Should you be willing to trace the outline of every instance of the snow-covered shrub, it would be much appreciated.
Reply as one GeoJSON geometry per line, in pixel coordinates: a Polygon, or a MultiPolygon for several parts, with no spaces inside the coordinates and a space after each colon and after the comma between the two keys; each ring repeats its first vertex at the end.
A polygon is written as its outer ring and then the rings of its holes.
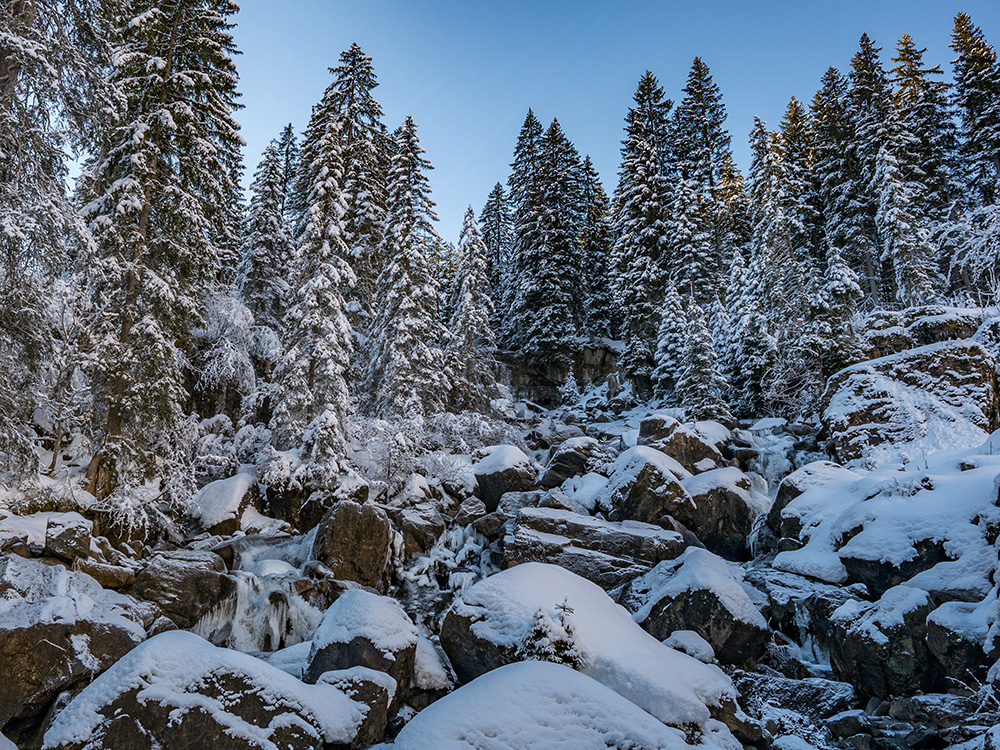
{"type": "Polygon", "coordinates": [[[570,406],[574,405],[580,400],[580,389],[577,383],[574,373],[571,369],[560,389],[560,400],[562,404],[570,406]]]}
{"type": "Polygon", "coordinates": [[[518,657],[522,660],[534,660],[554,662],[578,669],[582,666],[582,655],[576,643],[572,623],[568,616],[573,611],[564,600],[562,605],[556,606],[560,613],[557,621],[552,619],[544,609],[540,608],[535,613],[531,630],[526,634],[517,650],[518,657]]]}
{"type": "Polygon", "coordinates": [[[491,445],[510,444],[524,448],[523,439],[520,432],[505,421],[475,412],[463,412],[458,414],[446,413],[425,419],[424,445],[429,450],[449,449],[454,452],[468,454],[479,448],[491,445]]]}

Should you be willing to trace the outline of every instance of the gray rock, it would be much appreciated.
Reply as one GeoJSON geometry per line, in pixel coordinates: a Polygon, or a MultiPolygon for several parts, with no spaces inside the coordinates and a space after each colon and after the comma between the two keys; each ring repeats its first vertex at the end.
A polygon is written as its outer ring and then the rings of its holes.
{"type": "Polygon", "coordinates": [[[546,508],[524,508],[517,514],[513,533],[504,542],[504,565],[508,567],[526,562],[543,562],[556,564],[596,583],[608,591],[648,571],[659,562],[676,558],[686,546],[680,534],[647,524],[631,521],[618,523],[605,521],[569,511],[546,508]]]}
{"type": "Polygon", "coordinates": [[[372,504],[361,505],[351,501],[341,501],[331,508],[318,527],[312,551],[313,557],[326,565],[336,579],[354,581],[384,592],[388,585],[390,575],[389,564],[393,531],[391,522],[385,511],[372,504]]]}
{"type": "Polygon", "coordinates": [[[567,479],[587,473],[591,460],[602,451],[600,444],[595,438],[579,437],[564,442],[552,450],[550,458],[538,486],[544,489],[551,489],[562,485],[567,479]]]}
{"type": "Polygon", "coordinates": [[[316,684],[328,684],[337,688],[354,701],[362,704],[367,707],[364,719],[352,744],[356,747],[365,747],[380,742],[385,736],[390,708],[396,695],[398,686],[392,677],[383,672],[362,667],[355,667],[349,669],[325,672],[318,679],[316,684]]]}
{"type": "Polygon", "coordinates": [[[668,528],[673,524],[667,519],[693,515],[696,509],[691,498],[675,475],[674,470],[688,475],[674,460],[652,448],[638,445],[619,456],[603,496],[599,500],[601,507],[609,510],[611,521],[633,520],[659,525],[668,528]]]}
{"type": "Polygon", "coordinates": [[[75,513],[69,513],[50,517],[46,525],[45,538],[45,554],[67,562],[72,562],[78,558],[85,558],[89,555],[94,523],[75,513]]]}
{"type": "Polygon", "coordinates": [[[857,703],[855,691],[851,684],[812,677],[801,679],[793,679],[775,674],[737,671],[733,677],[740,695],[751,702],[791,711],[807,717],[818,723],[835,715],[850,709],[857,703]]]}
{"type": "Polygon", "coordinates": [[[426,501],[417,505],[406,508],[398,514],[396,521],[403,535],[405,558],[411,559],[426,553],[432,548],[446,528],[446,521],[432,501],[426,501]]]}
{"type": "Polygon", "coordinates": [[[456,525],[464,527],[477,521],[487,514],[487,510],[485,504],[478,498],[469,498],[462,502],[455,517],[455,521],[456,525]]]}
{"type": "Polygon", "coordinates": [[[640,423],[638,443],[654,447],[675,459],[689,472],[696,473],[707,468],[715,468],[725,465],[725,460],[717,447],[692,430],[675,419],[665,415],[653,415],[640,423]]]}
{"type": "Polygon", "coordinates": [[[487,454],[472,466],[479,486],[479,495],[489,512],[496,511],[501,498],[508,492],[522,492],[531,490],[535,483],[536,475],[532,462],[520,449],[510,445],[499,445],[485,449],[487,454]]]}
{"type": "Polygon", "coordinates": [[[709,550],[730,560],[746,560],[750,558],[749,537],[755,521],[763,512],[766,506],[766,498],[760,498],[753,493],[750,479],[738,469],[730,466],[702,473],[681,482],[694,501],[695,509],[688,515],[684,514],[688,506],[682,506],[675,514],[676,519],[689,528],[709,550]]]}
{"type": "Polygon", "coordinates": [[[984,645],[988,636],[988,630],[985,618],[977,617],[977,611],[983,604],[963,602],[950,602],[942,605],[932,612],[927,619],[927,645],[930,651],[943,666],[948,677],[966,684],[978,684],[984,679],[989,662],[984,645]]]}
{"type": "Polygon", "coordinates": [[[140,598],[155,603],[164,614],[182,628],[192,628],[199,619],[236,591],[235,581],[227,575],[224,561],[213,552],[205,551],[179,550],[181,551],[156,553],[148,564],[136,577],[133,593],[140,598]]]}

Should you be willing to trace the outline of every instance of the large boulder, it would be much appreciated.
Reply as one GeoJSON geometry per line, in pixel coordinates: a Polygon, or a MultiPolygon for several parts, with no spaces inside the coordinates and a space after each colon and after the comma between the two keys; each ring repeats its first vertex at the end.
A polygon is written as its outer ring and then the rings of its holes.
{"type": "Polygon", "coordinates": [[[988,660],[985,646],[989,634],[991,617],[989,603],[947,602],[931,612],[927,619],[927,647],[944,668],[948,677],[966,684],[981,682],[986,674],[988,660]]]}
{"type": "Polygon", "coordinates": [[[831,666],[840,678],[851,683],[861,696],[882,698],[931,690],[941,682],[941,668],[925,644],[927,630],[926,621],[931,609],[930,599],[925,591],[905,586],[898,586],[886,592],[875,604],[850,601],[841,606],[833,615],[834,635],[831,641],[831,666]]]}
{"type": "Polygon", "coordinates": [[[427,750],[434,748],[453,750],[479,750],[483,748],[518,748],[522,750],[549,750],[560,747],[630,750],[641,748],[664,750],[689,750],[683,731],[666,726],[628,700],[594,679],[563,665],[527,660],[499,668],[462,687],[422,711],[404,727],[391,747],[397,750],[427,750]]]}
{"type": "Polygon", "coordinates": [[[745,560],[750,558],[749,537],[756,519],[767,510],[769,502],[767,497],[753,491],[750,478],[737,468],[725,467],[704,472],[687,479],[681,483],[692,499],[696,509],[689,515],[685,515],[686,506],[681,506],[675,514],[676,519],[689,528],[708,549],[730,560],[745,560]]]}
{"type": "Polygon", "coordinates": [[[742,573],[738,567],[704,549],[689,548],[675,560],[660,563],[647,574],[634,580],[623,589],[619,601],[634,614],[635,621],[658,640],[667,639],[674,631],[687,630],[696,632],[708,642],[721,662],[732,664],[746,664],[757,660],[762,654],[771,634],[766,621],[749,597],[742,584],[742,573]]]}
{"type": "Polygon", "coordinates": [[[747,708],[763,715],[773,714],[776,708],[784,714],[793,712],[819,723],[855,706],[857,701],[855,690],[851,684],[813,677],[791,679],[775,673],[749,672],[739,671],[734,676],[734,681],[747,708]]]}
{"type": "Polygon", "coordinates": [[[687,471],[694,473],[712,469],[724,465],[725,461],[721,453],[713,443],[694,430],[672,417],[661,414],[654,414],[640,422],[638,444],[653,447],[676,459],[687,471]]]}
{"type": "Polygon", "coordinates": [[[181,550],[157,553],[136,577],[133,594],[154,604],[180,628],[192,628],[202,617],[236,591],[236,583],[226,572],[226,567],[221,557],[210,551],[181,550]]]}
{"type": "Polygon", "coordinates": [[[917,348],[854,365],[839,372],[829,380],[823,399],[823,421],[841,462],[860,461],[872,466],[896,460],[908,449],[918,455],[936,450],[975,446],[983,442],[989,432],[997,428],[1000,404],[994,360],[980,344],[970,341],[947,341],[917,348]]]}
{"type": "Polygon", "coordinates": [[[596,439],[589,437],[576,437],[568,440],[553,448],[547,465],[539,483],[541,489],[551,489],[562,485],[567,479],[587,473],[590,465],[594,458],[602,453],[601,445],[596,439]]]}
{"type": "Polygon", "coordinates": [[[390,574],[389,565],[393,535],[392,525],[386,512],[377,506],[367,503],[363,505],[350,501],[341,501],[332,507],[317,528],[312,551],[313,558],[325,564],[336,579],[356,582],[384,592],[388,585],[390,574]]]}
{"type": "Polygon", "coordinates": [[[417,628],[396,600],[361,590],[351,590],[342,594],[326,612],[314,636],[304,677],[307,682],[316,682],[324,672],[360,667],[365,667],[389,674],[403,688],[408,687],[413,677],[418,634],[417,628]]]}
{"type": "Polygon", "coordinates": [[[47,521],[45,535],[45,554],[70,563],[77,559],[86,559],[90,553],[93,530],[93,522],[86,519],[76,513],[67,513],[51,516],[47,521]]]}
{"type": "Polygon", "coordinates": [[[611,476],[598,501],[600,507],[615,521],[632,520],[659,525],[669,528],[673,526],[671,519],[680,515],[692,516],[696,510],[693,501],[679,480],[691,476],[678,462],[656,449],[645,446],[637,446],[622,453],[613,464],[611,476]]]}
{"type": "Polygon", "coordinates": [[[354,701],[332,684],[308,685],[251,655],[215,647],[192,633],[176,631],[155,636],[134,649],[68,703],[44,734],[44,750],[152,750],[193,747],[233,750],[259,749],[320,750],[329,746],[354,747],[368,706],[354,701]]]}
{"type": "Polygon", "coordinates": [[[357,747],[366,747],[378,742],[384,737],[389,715],[398,689],[396,681],[389,675],[384,672],[359,666],[348,669],[324,672],[316,683],[331,685],[341,691],[355,702],[363,704],[366,708],[364,719],[352,744],[357,747]]]}
{"type": "Polygon", "coordinates": [[[8,555],[0,559],[0,662],[3,666],[3,678],[0,682],[0,728],[12,719],[37,716],[62,691],[70,689],[106,669],[145,638],[140,607],[130,598],[105,590],[89,576],[58,565],[49,565],[37,560],[8,555]]]}
{"type": "Polygon", "coordinates": [[[465,590],[446,614],[441,631],[441,643],[460,682],[469,682],[494,669],[519,660],[518,652],[530,632],[540,609],[554,621],[568,614],[583,672],[672,727],[688,726],[709,733],[719,726],[715,721],[734,705],[735,693],[730,680],[721,670],[668,647],[636,625],[628,611],[616,604],[600,587],[558,566],[527,562],[496,574],[465,590]]]}
{"type": "Polygon", "coordinates": [[[683,537],[676,532],[634,521],[610,522],[566,510],[550,508],[524,508],[517,514],[512,535],[504,540],[504,565],[508,567],[528,562],[541,562],[557,564],[609,590],[646,572],[659,562],[678,557],[686,546],[683,537]]]}
{"type": "Polygon", "coordinates": [[[875,358],[944,341],[968,339],[975,334],[983,321],[983,311],[974,309],[950,308],[938,305],[931,305],[896,311],[883,310],[875,312],[867,319],[862,344],[869,358],[875,358]]]}
{"type": "Polygon", "coordinates": [[[496,511],[501,497],[508,492],[522,492],[531,490],[535,483],[536,473],[533,461],[514,445],[497,445],[484,449],[486,454],[472,466],[479,486],[480,497],[489,512],[496,511]]]}
{"type": "Polygon", "coordinates": [[[261,501],[256,478],[246,473],[239,473],[232,477],[211,482],[201,489],[195,496],[185,512],[186,518],[199,529],[214,535],[231,535],[241,528],[241,519],[249,508],[261,508],[261,501]]]}
{"type": "Polygon", "coordinates": [[[828,461],[814,461],[799,468],[784,478],[779,486],[776,496],[767,516],[767,526],[777,538],[799,539],[803,524],[801,515],[793,513],[785,514],[785,508],[796,499],[812,488],[820,488],[835,481],[848,481],[859,477],[838,464],[828,461]]]}

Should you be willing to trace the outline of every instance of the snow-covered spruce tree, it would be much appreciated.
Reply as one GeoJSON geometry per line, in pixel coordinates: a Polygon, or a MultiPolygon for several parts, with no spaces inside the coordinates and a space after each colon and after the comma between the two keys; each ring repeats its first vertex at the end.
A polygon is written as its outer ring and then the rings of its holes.
{"type": "Polygon", "coordinates": [[[235,50],[229,18],[238,8],[232,0],[172,0],[168,2],[126,4],[117,20],[111,82],[123,102],[99,144],[103,158],[96,167],[93,183],[98,198],[85,209],[97,243],[88,271],[94,276],[94,294],[100,314],[95,329],[91,376],[104,423],[98,449],[88,469],[89,490],[102,499],[123,482],[142,481],[153,474],[153,443],[157,436],[168,436],[178,427],[185,398],[182,347],[200,322],[204,296],[218,275],[219,261],[218,235],[223,207],[240,201],[232,170],[242,143],[232,114],[237,104],[235,50]]]}
{"type": "Polygon", "coordinates": [[[745,256],[749,249],[752,230],[749,201],[743,176],[730,156],[723,163],[720,176],[720,183],[716,192],[721,210],[720,217],[723,239],[724,237],[722,260],[730,259],[738,251],[745,256]]]}
{"type": "Polygon", "coordinates": [[[836,245],[828,245],[823,275],[822,285],[810,301],[810,309],[804,337],[808,349],[816,359],[820,390],[827,379],[843,368],[857,361],[860,357],[859,344],[853,324],[855,307],[862,294],[856,275],[843,258],[836,245]]]}
{"type": "Polygon", "coordinates": [[[439,411],[447,394],[447,384],[441,369],[442,354],[438,346],[445,334],[437,319],[438,291],[423,253],[427,239],[435,234],[432,223],[436,219],[426,171],[431,167],[419,142],[414,121],[408,116],[397,133],[390,177],[385,228],[381,251],[388,262],[379,279],[375,315],[371,329],[369,361],[364,382],[368,411],[378,418],[419,418],[439,411]]]}
{"type": "Polygon", "coordinates": [[[954,61],[954,100],[961,115],[960,142],[961,165],[967,194],[974,197],[965,215],[951,227],[949,233],[956,245],[953,264],[968,282],[972,291],[980,293],[989,280],[1000,277],[1000,104],[1000,71],[995,50],[966,13],[956,15],[951,46],[958,56],[954,61]]]}
{"type": "Polygon", "coordinates": [[[534,617],[531,630],[526,634],[517,650],[518,659],[526,660],[548,661],[578,669],[583,666],[583,658],[575,641],[575,633],[571,622],[565,614],[561,614],[558,622],[552,619],[544,609],[539,608],[534,617]]]}
{"type": "MultiPolygon", "coordinates": [[[[480,214],[479,223],[484,243],[487,249],[487,271],[490,284],[490,297],[496,302],[501,301],[509,272],[511,247],[511,218],[508,198],[502,185],[498,182],[491,191],[480,214]]],[[[491,324],[496,334],[503,328],[500,318],[502,304],[494,304],[494,312],[491,319],[491,324]]]]}
{"type": "Polygon", "coordinates": [[[509,206],[511,218],[511,239],[510,254],[505,275],[501,279],[501,287],[498,303],[501,310],[498,316],[501,326],[499,340],[503,347],[509,349],[518,347],[524,340],[523,319],[518,303],[519,286],[523,280],[528,255],[532,246],[537,240],[537,215],[540,208],[540,191],[537,178],[542,148],[542,127],[530,107],[516,141],[509,181],[509,206]]]}
{"type": "Polygon", "coordinates": [[[67,149],[77,152],[92,146],[93,120],[100,110],[109,105],[113,92],[102,82],[110,52],[102,40],[107,33],[102,5],[64,0],[13,0],[0,4],[0,465],[7,469],[30,470],[36,466],[29,423],[37,395],[50,404],[60,400],[49,378],[37,379],[65,359],[60,332],[64,316],[51,321],[48,300],[55,296],[67,304],[66,289],[78,290],[57,281],[69,271],[69,247],[87,249],[88,235],[66,193],[67,149]]]}
{"type": "Polygon", "coordinates": [[[687,286],[693,286],[696,302],[709,305],[718,294],[722,282],[723,248],[730,244],[724,236],[727,221],[723,215],[723,206],[717,193],[725,165],[731,162],[730,136],[724,127],[726,112],[718,86],[714,83],[708,66],[696,56],[683,91],[684,95],[676,110],[673,144],[673,165],[679,179],[694,196],[696,200],[683,200],[684,204],[692,207],[698,216],[683,216],[674,211],[670,221],[699,224],[703,227],[693,234],[695,244],[678,247],[679,256],[673,256],[670,274],[687,295],[687,286]],[[706,232],[708,243],[701,239],[706,232]]]}
{"type": "Polygon", "coordinates": [[[493,305],[489,293],[490,286],[487,268],[487,248],[477,225],[473,209],[470,205],[465,216],[458,247],[457,287],[458,293],[454,311],[449,324],[450,336],[445,352],[445,358],[450,383],[449,406],[454,411],[472,410],[487,413],[491,410],[491,403],[498,395],[495,354],[496,346],[490,320],[493,305]]]}
{"type": "Polygon", "coordinates": [[[581,333],[586,337],[596,339],[611,338],[615,329],[616,316],[613,303],[611,253],[613,243],[609,199],[589,156],[584,159],[582,168],[583,184],[583,204],[587,208],[580,236],[581,256],[583,273],[579,302],[581,309],[581,333]]]}
{"type": "Polygon", "coordinates": [[[371,60],[356,43],[341,54],[338,66],[330,69],[335,79],[327,88],[320,103],[315,107],[301,143],[300,169],[296,181],[293,208],[298,209],[300,233],[306,220],[305,203],[318,176],[312,172],[312,166],[322,161],[317,151],[325,136],[327,124],[332,119],[340,121],[339,136],[345,171],[341,185],[345,206],[343,235],[358,282],[348,293],[349,315],[361,353],[365,351],[363,344],[369,329],[377,279],[386,259],[379,255],[386,207],[386,175],[392,146],[382,119],[382,108],[371,93],[378,84],[371,60]]]}
{"type": "Polygon", "coordinates": [[[692,299],[689,303],[686,313],[689,329],[681,364],[681,373],[674,390],[674,401],[684,409],[686,417],[692,420],[715,420],[723,422],[733,421],[725,396],[729,386],[717,368],[717,357],[702,308],[692,299]]]}
{"type": "Polygon", "coordinates": [[[779,156],[782,166],[784,213],[790,223],[792,251],[806,278],[816,276],[822,263],[821,230],[819,225],[818,192],[812,167],[812,157],[814,146],[810,124],[804,106],[793,96],[782,120],[778,144],[779,156]]]}
{"type": "Polygon", "coordinates": [[[283,216],[282,207],[285,200],[282,157],[279,141],[272,141],[265,150],[250,187],[251,196],[243,254],[237,277],[237,283],[241,299],[251,311],[258,326],[266,326],[276,333],[280,330],[289,296],[289,274],[291,269],[292,245],[289,228],[283,216]]]}
{"type": "Polygon", "coordinates": [[[293,126],[290,122],[285,127],[276,143],[278,154],[280,179],[281,203],[281,212],[287,223],[291,225],[295,219],[292,209],[293,202],[292,197],[297,172],[299,168],[299,143],[293,126]]]}
{"type": "Polygon", "coordinates": [[[537,362],[544,364],[562,364],[567,361],[573,346],[572,340],[580,328],[578,303],[582,277],[582,263],[579,237],[586,211],[583,201],[581,166],[576,150],[564,134],[558,122],[554,120],[543,136],[535,183],[538,194],[532,207],[534,229],[524,242],[519,256],[520,268],[513,308],[513,318],[519,322],[516,341],[520,350],[537,362]]]}
{"type": "Polygon", "coordinates": [[[880,197],[876,181],[879,159],[885,136],[884,124],[893,114],[892,93],[888,78],[880,60],[880,48],[876,47],[866,33],[860,38],[859,49],[851,60],[850,83],[847,95],[847,113],[852,123],[851,138],[848,144],[849,160],[858,167],[858,180],[852,185],[853,191],[849,204],[857,216],[848,217],[852,224],[860,229],[852,238],[852,252],[847,258],[854,267],[865,295],[878,305],[890,304],[895,298],[892,270],[884,266],[883,247],[876,220],[880,197]]]}
{"type": "Polygon", "coordinates": [[[652,74],[647,71],[641,80],[626,119],[626,136],[621,149],[622,156],[613,222],[616,241],[613,251],[614,275],[614,300],[621,314],[621,336],[626,346],[619,363],[625,375],[638,383],[641,389],[650,391],[659,308],[662,291],[664,259],[668,244],[669,233],[665,218],[671,195],[661,165],[661,151],[657,142],[667,130],[666,115],[670,106],[652,74]]]}
{"type": "Polygon", "coordinates": [[[654,393],[657,397],[666,399],[673,405],[674,392],[681,375],[682,362],[686,341],[689,335],[687,318],[681,297],[673,285],[668,285],[660,312],[660,322],[658,331],[654,361],[655,367],[653,374],[654,393]]]}
{"type": "Polygon", "coordinates": [[[306,220],[297,244],[290,298],[293,302],[285,315],[283,326],[283,356],[274,373],[276,387],[272,423],[278,448],[283,449],[302,447],[301,459],[326,466],[342,455],[350,404],[346,377],[352,345],[350,327],[346,314],[345,292],[353,286],[355,278],[349,263],[343,224],[346,209],[343,194],[344,167],[338,120],[328,120],[325,138],[317,142],[313,152],[319,162],[308,165],[309,172],[318,178],[306,201],[306,220]]]}

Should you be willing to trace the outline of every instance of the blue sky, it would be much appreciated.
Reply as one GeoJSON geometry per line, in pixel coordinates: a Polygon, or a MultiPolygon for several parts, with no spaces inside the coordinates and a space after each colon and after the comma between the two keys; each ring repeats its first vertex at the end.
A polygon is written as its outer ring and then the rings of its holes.
{"type": "Polygon", "coordinates": [[[671,98],[678,102],[692,59],[698,54],[709,66],[725,97],[736,160],[745,171],[748,161],[747,135],[757,114],[776,127],[791,94],[809,102],[829,64],[845,70],[865,30],[882,48],[887,65],[896,41],[905,32],[928,51],[924,59],[950,73],[952,17],[960,10],[970,13],[992,44],[1000,45],[1000,4],[997,0],[797,1],[702,0],[698,2],[555,0],[243,0],[236,33],[245,109],[238,113],[247,143],[246,162],[251,173],[268,141],[291,121],[300,132],[330,79],[328,67],[336,65],[340,52],[356,41],[372,59],[381,85],[375,90],[391,130],[410,113],[418,124],[421,141],[435,169],[430,176],[444,238],[455,242],[467,204],[479,211],[493,183],[505,181],[516,136],[529,105],[546,125],[555,116],[581,153],[591,155],[610,194],[615,186],[623,119],[640,75],[647,68],[655,72],[671,98]]]}

